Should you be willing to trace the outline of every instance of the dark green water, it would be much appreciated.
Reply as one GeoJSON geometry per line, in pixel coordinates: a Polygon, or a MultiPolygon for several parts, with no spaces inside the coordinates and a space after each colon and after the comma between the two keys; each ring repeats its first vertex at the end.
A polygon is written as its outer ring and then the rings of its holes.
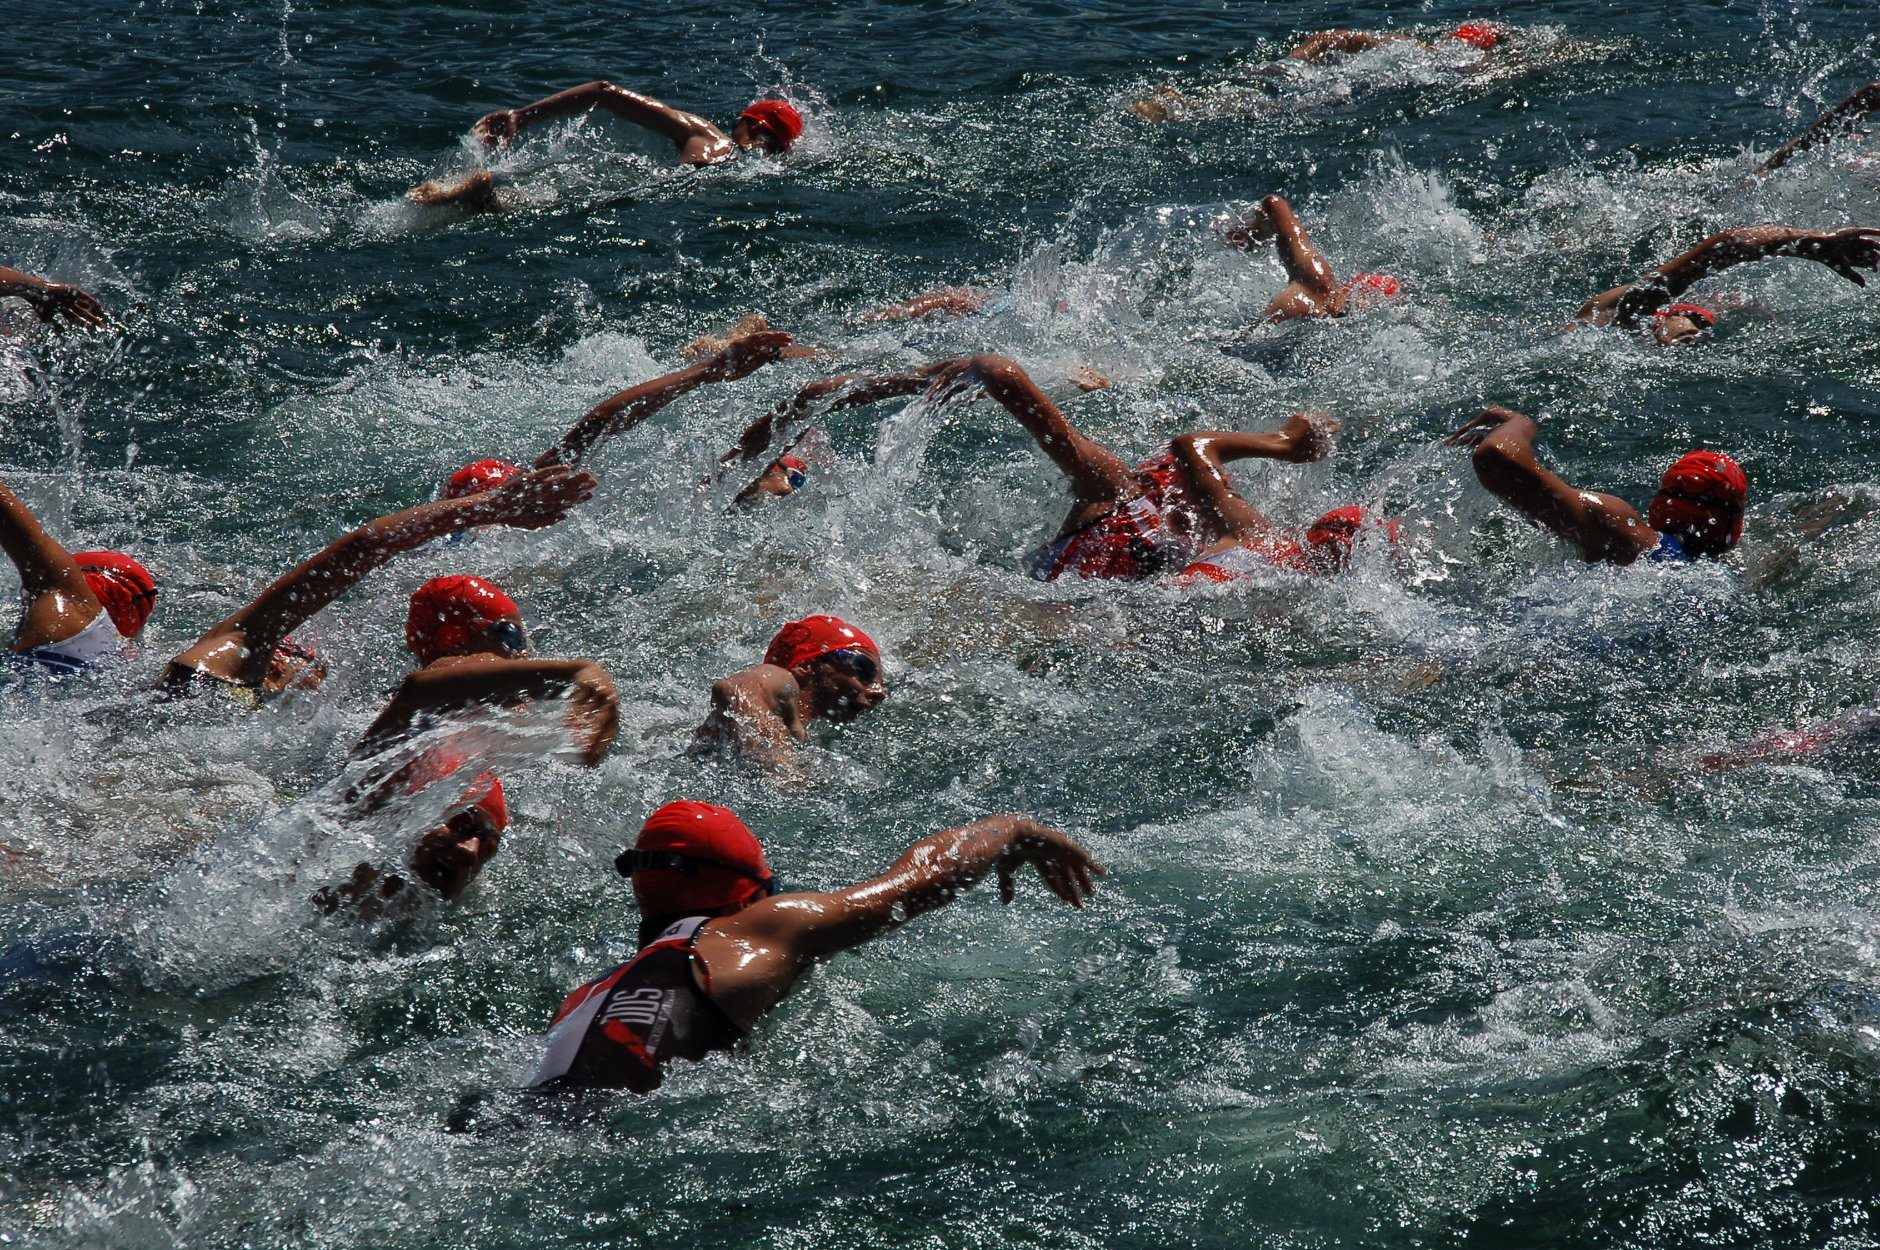
{"type": "Polygon", "coordinates": [[[16,303],[0,351],[0,475],[73,541],[142,554],[169,592],[136,660],[77,690],[0,689],[0,1239],[55,1246],[1872,1246],[1880,1111],[1880,772],[1869,750],[1716,776],[1697,755],[1871,702],[1880,606],[1880,318],[1868,293],[1794,261],[1734,272],[1705,289],[1745,304],[1708,345],[1668,354],[1620,335],[1552,333],[1589,294],[1731,223],[1880,224],[1880,153],[1852,142],[1742,190],[1750,164],[1878,70],[1867,5],[1531,3],[1491,14],[1443,5],[786,3],[695,18],[667,7],[14,2],[0,60],[0,261],[93,289],[119,319],[109,336],[45,336],[16,303]],[[889,407],[831,421],[811,490],[763,516],[727,515],[691,483],[733,431],[816,372],[796,363],[690,397],[607,451],[598,499],[557,530],[426,552],[376,576],[308,630],[336,670],[322,696],[247,716],[218,705],[154,708],[142,693],[168,654],[347,525],[420,500],[466,459],[530,456],[599,396],[672,366],[683,343],[751,309],[863,366],[1000,350],[1053,380],[1077,422],[1128,452],[1202,424],[1259,428],[1306,404],[1337,410],[1347,437],[1328,465],[1237,473],[1246,492],[1288,521],[1364,496],[1410,519],[1418,571],[1206,591],[1033,584],[1023,558],[1060,520],[1061,479],[993,408],[889,407]],[[661,1091],[574,1126],[442,1131],[462,1091],[515,1085],[560,994],[620,956],[637,920],[608,861],[654,804],[684,795],[736,805],[798,888],[856,880],[929,831],[994,810],[1028,810],[1087,839],[1113,871],[1090,911],[978,894],[813,977],[747,1055],[678,1071],[661,1091]],[[344,754],[408,664],[399,628],[410,589],[444,571],[490,575],[522,600],[542,650],[600,658],[626,694],[620,744],[592,774],[514,746],[503,758],[517,824],[471,899],[392,932],[322,922],[286,880],[401,847],[427,812],[338,831],[327,812],[344,754]],[[1732,568],[1586,570],[1493,507],[1440,435],[1486,400],[1544,413],[1550,457],[1571,480],[1643,501],[1666,460],[1696,442],[1732,450],[1754,483],[1748,537],[1732,568]],[[893,699],[869,721],[821,739],[803,789],[682,759],[711,680],[753,660],[782,619],[825,609],[859,620],[887,647],[893,699]],[[481,113],[602,75],[726,120],[755,93],[786,90],[811,117],[793,159],[674,174],[626,129],[597,122],[544,130],[495,162],[517,208],[471,221],[407,209],[403,188],[473,161],[467,127],[481,113]],[[1402,275],[1413,299],[1345,323],[1248,332],[1280,270],[1216,247],[1210,224],[1272,189],[1290,196],[1336,263],[1402,275]],[[1522,55],[1464,78],[1441,56],[1393,51],[1286,80],[1253,116],[1224,110],[1297,35],[1329,25],[1443,28],[1471,15],[1520,23],[1522,55]],[[903,332],[858,327],[867,308],[966,280],[1011,293],[1008,312],[903,332]],[[1153,127],[1124,108],[1165,83],[1201,101],[1190,119],[1153,127]],[[1060,380],[1088,362],[1118,385],[1078,398],[1060,380]]]}

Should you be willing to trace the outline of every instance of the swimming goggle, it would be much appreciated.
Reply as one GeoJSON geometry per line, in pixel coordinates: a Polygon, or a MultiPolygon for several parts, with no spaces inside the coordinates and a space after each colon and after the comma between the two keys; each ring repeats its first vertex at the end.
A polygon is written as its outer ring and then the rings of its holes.
{"type": "Polygon", "coordinates": [[[852,649],[843,649],[827,653],[822,659],[834,662],[836,667],[866,686],[876,684],[881,674],[880,666],[875,657],[863,651],[852,649]]]}
{"type": "Polygon", "coordinates": [[[781,892],[774,875],[758,877],[744,868],[673,852],[656,852],[628,849],[617,856],[613,864],[619,874],[629,878],[636,872],[648,870],[664,870],[675,871],[686,877],[694,877],[702,867],[718,868],[758,882],[768,898],[781,892]]]}
{"type": "Polygon", "coordinates": [[[493,645],[496,650],[506,657],[514,657],[526,654],[530,649],[530,643],[525,630],[519,623],[507,620],[499,620],[489,625],[481,632],[493,645]]]}

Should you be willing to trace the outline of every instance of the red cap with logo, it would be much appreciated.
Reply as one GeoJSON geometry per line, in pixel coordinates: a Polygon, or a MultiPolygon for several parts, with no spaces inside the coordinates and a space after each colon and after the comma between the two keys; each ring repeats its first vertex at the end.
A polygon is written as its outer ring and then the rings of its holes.
{"type": "Polygon", "coordinates": [[[517,466],[503,460],[491,458],[478,461],[461,468],[447,479],[444,495],[445,499],[456,499],[481,493],[499,486],[519,472],[517,466]]]}
{"type": "Polygon", "coordinates": [[[406,629],[407,646],[422,664],[429,664],[442,655],[452,652],[497,621],[520,611],[514,601],[492,584],[478,577],[461,575],[433,579],[415,591],[410,600],[406,629]]]}
{"type": "Polygon", "coordinates": [[[121,636],[129,638],[138,634],[144,626],[154,605],[158,593],[154,578],[142,564],[126,555],[111,551],[86,551],[73,553],[73,558],[121,636]]]}
{"type": "Polygon", "coordinates": [[[826,615],[813,615],[785,625],[772,640],[765,654],[764,662],[788,669],[798,668],[831,653],[846,650],[863,650],[880,659],[879,647],[865,633],[837,617],[826,615]]]}
{"type": "Polygon", "coordinates": [[[1715,451],[1693,450],[1680,457],[1665,473],[1659,491],[1648,507],[1648,522],[1654,530],[1720,543],[1726,548],[1735,545],[1741,538],[1748,493],[1748,480],[1745,471],[1729,456],[1715,451]]]}
{"type": "Polygon", "coordinates": [[[616,869],[631,879],[641,910],[651,916],[691,914],[747,905],[771,894],[773,878],[762,848],[747,826],[729,809],[702,802],[675,801],[658,808],[645,822],[633,848],[616,858],[616,869]]]}

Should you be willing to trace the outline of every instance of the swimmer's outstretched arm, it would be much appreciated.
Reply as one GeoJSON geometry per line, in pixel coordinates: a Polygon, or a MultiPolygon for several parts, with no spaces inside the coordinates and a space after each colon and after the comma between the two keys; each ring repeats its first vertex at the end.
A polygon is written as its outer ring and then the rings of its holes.
{"type": "Polygon", "coordinates": [[[1237,492],[1225,469],[1226,462],[1255,456],[1302,464],[1325,458],[1334,450],[1339,424],[1330,413],[1316,410],[1292,415],[1279,431],[1255,433],[1224,431],[1193,431],[1176,437],[1169,448],[1183,471],[1191,496],[1211,509],[1224,536],[1240,541],[1259,541],[1275,533],[1274,523],[1237,492]]]}
{"type": "Polygon", "coordinates": [[[624,120],[671,140],[686,160],[705,158],[708,151],[716,157],[719,148],[730,149],[730,139],[706,119],[670,106],[654,98],[620,88],[607,81],[594,81],[552,95],[516,110],[497,110],[476,122],[472,132],[487,145],[502,145],[529,126],[601,108],[624,120]]]}
{"type": "Polygon", "coordinates": [[[6,267],[0,267],[0,297],[16,296],[27,300],[42,321],[49,322],[62,315],[75,324],[94,328],[106,323],[104,308],[93,296],[79,288],[65,284],[49,282],[45,279],[6,267]]]}
{"type": "Polygon", "coordinates": [[[1311,64],[1318,64],[1370,50],[1390,42],[1414,41],[1412,36],[1397,34],[1385,34],[1339,29],[1321,32],[1308,37],[1287,54],[1287,59],[1299,60],[1311,64]]]}
{"type": "Polygon", "coordinates": [[[457,664],[435,665],[409,675],[351,753],[356,760],[378,754],[439,716],[477,706],[500,705],[510,706],[547,698],[568,697],[568,725],[583,763],[596,765],[611,745],[618,728],[618,697],[608,672],[590,660],[518,659],[476,659],[457,664]]]}
{"type": "Polygon", "coordinates": [[[825,892],[780,895],[710,922],[701,935],[697,949],[712,973],[711,996],[737,1023],[748,1027],[786,996],[795,980],[819,958],[856,947],[895,928],[918,915],[944,906],[989,873],[997,872],[1002,903],[1013,900],[1016,873],[1027,864],[1034,865],[1050,890],[1065,903],[1078,908],[1096,891],[1095,878],[1106,870],[1066,834],[1021,816],[1001,815],[938,833],[913,845],[882,875],[849,888],[825,892]]]}
{"type": "Polygon", "coordinates": [[[1880,80],[1859,88],[1821,117],[1802,134],[1775,151],[1752,172],[1751,179],[1760,179],[1786,164],[1795,156],[1823,142],[1849,133],[1867,113],[1880,110],[1880,80]]]}
{"type": "Polygon", "coordinates": [[[1445,445],[1474,447],[1473,466],[1483,486],[1528,518],[1578,547],[1584,560],[1629,564],[1655,545],[1657,538],[1637,509],[1615,496],[1578,490],[1541,465],[1533,448],[1539,428],[1531,418],[1501,406],[1491,406],[1446,438],[1445,445]]]}
{"type": "Polygon", "coordinates": [[[868,325],[920,319],[935,315],[957,316],[980,312],[989,300],[984,292],[968,287],[942,287],[905,302],[874,310],[860,317],[861,324],[868,325]]]}
{"type": "Polygon", "coordinates": [[[709,383],[740,378],[783,357],[792,343],[789,333],[764,331],[733,340],[721,350],[682,369],[615,394],[594,407],[578,421],[573,428],[534,462],[537,469],[559,464],[578,466],[600,443],[629,430],[687,392],[709,383]]]}
{"type": "Polygon", "coordinates": [[[260,686],[265,679],[274,650],[286,636],[395,556],[418,548],[440,537],[479,525],[501,525],[533,530],[556,524],[570,509],[591,497],[597,483],[590,473],[556,466],[514,476],[497,487],[472,496],[429,503],[378,518],[345,535],[276,580],[247,605],[215,626],[171,661],[172,671],[200,672],[246,686],[260,686]]]}
{"type": "Polygon", "coordinates": [[[1222,241],[1241,250],[1256,250],[1257,245],[1271,239],[1276,243],[1280,260],[1285,268],[1290,282],[1300,284],[1323,296],[1328,296],[1338,288],[1332,267],[1320,251],[1315,247],[1287,201],[1278,195],[1269,195],[1256,206],[1241,224],[1221,232],[1222,241]]]}
{"type": "Polygon", "coordinates": [[[1714,235],[1632,283],[1608,290],[1587,302],[1576,316],[1597,325],[1635,326],[1640,319],[1669,303],[1702,278],[1737,265],[1776,256],[1790,256],[1819,262],[1857,285],[1866,286],[1866,280],[1858,271],[1880,267],[1880,228],[1849,227],[1831,231],[1811,230],[1771,224],[1732,228],[1714,235]]]}
{"type": "Polygon", "coordinates": [[[34,513],[4,485],[0,482],[0,544],[20,574],[23,611],[14,635],[13,651],[24,651],[67,639],[92,622],[104,608],[70,553],[48,534],[34,513]]]}

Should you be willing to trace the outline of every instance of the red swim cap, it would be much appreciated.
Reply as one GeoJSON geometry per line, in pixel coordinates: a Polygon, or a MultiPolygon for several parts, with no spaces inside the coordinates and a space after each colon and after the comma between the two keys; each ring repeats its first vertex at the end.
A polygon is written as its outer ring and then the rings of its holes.
{"type": "Polygon", "coordinates": [[[473,785],[487,784],[487,788],[483,795],[472,803],[471,807],[479,810],[487,817],[495,832],[500,833],[507,829],[510,822],[504,790],[500,779],[491,771],[477,776],[473,785]]]}
{"type": "Polygon", "coordinates": [[[777,140],[783,151],[788,151],[805,130],[803,120],[797,109],[787,102],[779,99],[763,99],[753,103],[740,114],[739,118],[764,128],[777,140]]]}
{"type": "Polygon", "coordinates": [[[730,809],[700,802],[680,801],[663,805],[646,820],[633,849],[617,858],[615,868],[630,876],[641,911],[652,916],[690,914],[746,905],[769,895],[773,879],[760,843],[730,809]],[[679,857],[670,864],[642,864],[636,858],[679,857]]]}
{"type": "Polygon", "coordinates": [[[495,488],[519,472],[518,467],[500,459],[484,459],[463,467],[448,478],[444,492],[444,499],[456,499],[477,494],[495,488]]]}
{"type": "Polygon", "coordinates": [[[1706,329],[1713,328],[1717,320],[1716,314],[1699,305],[1688,303],[1672,303],[1653,313],[1654,320],[1675,316],[1682,316],[1693,320],[1702,322],[1706,329]]]}
{"type": "Polygon", "coordinates": [[[474,576],[452,576],[431,579],[411,596],[406,627],[407,646],[422,664],[428,664],[442,655],[453,651],[503,617],[520,612],[512,599],[490,583],[474,576]]]}
{"type": "Polygon", "coordinates": [[[1379,518],[1361,505],[1347,505],[1326,512],[1311,525],[1306,534],[1309,557],[1316,569],[1327,571],[1342,570],[1347,566],[1358,535],[1367,528],[1380,528],[1392,545],[1402,541],[1403,527],[1397,519],[1379,518]]]}
{"type": "Polygon", "coordinates": [[[800,473],[806,473],[808,469],[808,463],[801,458],[792,454],[784,454],[777,458],[776,463],[788,470],[800,473]]]}
{"type": "Polygon", "coordinates": [[[1362,287],[1381,295],[1389,297],[1398,295],[1401,291],[1401,283],[1396,277],[1386,274],[1358,273],[1346,282],[1341,289],[1342,293],[1349,295],[1354,290],[1362,287]]]}
{"type": "Polygon", "coordinates": [[[833,652],[853,649],[867,651],[880,660],[879,648],[865,633],[834,616],[814,615],[785,625],[772,640],[765,653],[764,662],[788,669],[798,668],[833,652]]]}
{"type": "Polygon", "coordinates": [[[1460,25],[1452,32],[1451,37],[1467,42],[1483,50],[1491,49],[1499,42],[1500,36],[1494,27],[1486,23],[1476,22],[1468,22],[1460,25]]]}
{"type": "Polygon", "coordinates": [[[1740,541],[1747,499],[1748,479],[1743,469],[1730,457],[1719,452],[1696,450],[1685,453],[1668,469],[1648,509],[1648,522],[1654,530],[1719,543],[1726,549],[1740,541]]]}
{"type": "Polygon", "coordinates": [[[84,574],[88,584],[110,617],[119,634],[126,638],[135,637],[144,626],[153,607],[158,593],[154,578],[141,563],[121,553],[109,551],[73,552],[73,559],[84,574]]]}

